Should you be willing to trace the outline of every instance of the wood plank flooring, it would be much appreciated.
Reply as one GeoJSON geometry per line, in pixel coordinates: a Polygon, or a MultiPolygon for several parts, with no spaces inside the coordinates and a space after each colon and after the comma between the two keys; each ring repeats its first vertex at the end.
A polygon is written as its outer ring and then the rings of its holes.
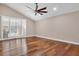
{"type": "Polygon", "coordinates": [[[26,37],[25,39],[23,38],[24,39],[20,38],[22,39],[17,39],[5,40],[0,41],[0,56],[21,56],[26,55],[26,50],[27,52],[26,47],[27,47],[26,44],[26,37]]]}
{"type": "Polygon", "coordinates": [[[79,56],[79,45],[76,45],[68,43],[61,42],[57,41],[51,40],[46,39],[37,37],[30,37],[28,38],[27,39],[27,44],[28,50],[27,48],[28,52],[27,55],[30,56],[79,56]]]}

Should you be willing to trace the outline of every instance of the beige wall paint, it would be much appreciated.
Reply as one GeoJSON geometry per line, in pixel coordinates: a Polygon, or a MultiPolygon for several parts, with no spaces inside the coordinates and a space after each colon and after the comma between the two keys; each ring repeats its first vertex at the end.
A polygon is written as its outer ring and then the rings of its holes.
{"type": "Polygon", "coordinates": [[[23,15],[16,11],[3,4],[0,4],[0,15],[4,15],[11,16],[23,17],[23,15]]]}
{"type": "Polygon", "coordinates": [[[35,32],[36,28],[35,21],[28,19],[27,22],[26,26],[27,24],[27,31],[26,29],[27,35],[27,37],[32,36],[33,36],[37,33],[35,32]]]}
{"type": "Polygon", "coordinates": [[[42,36],[47,37],[59,39],[67,41],[78,42],[79,44],[79,11],[77,12],[75,12],[67,14],[54,17],[49,18],[45,20],[41,20],[36,22],[36,32],[38,36],[42,36]]]}
{"type": "Polygon", "coordinates": [[[35,31],[36,28],[34,27],[36,27],[35,22],[35,21],[28,19],[27,22],[26,27],[27,25],[27,32],[26,30],[27,34],[26,32],[27,36],[27,37],[32,36],[34,36],[36,32],[35,31]]]}

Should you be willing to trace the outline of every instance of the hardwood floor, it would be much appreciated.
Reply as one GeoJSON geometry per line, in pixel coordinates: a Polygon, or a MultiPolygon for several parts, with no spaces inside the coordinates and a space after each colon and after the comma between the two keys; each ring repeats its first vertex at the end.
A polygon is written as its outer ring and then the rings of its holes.
{"type": "Polygon", "coordinates": [[[76,45],[68,43],[61,42],[57,41],[51,40],[46,39],[37,37],[29,37],[28,39],[27,37],[27,42],[28,50],[27,48],[28,52],[27,55],[30,56],[79,56],[79,45],[76,45]]]}
{"type": "Polygon", "coordinates": [[[26,55],[26,38],[21,39],[23,38],[19,39],[4,40],[0,41],[0,56],[22,56],[26,55]]]}

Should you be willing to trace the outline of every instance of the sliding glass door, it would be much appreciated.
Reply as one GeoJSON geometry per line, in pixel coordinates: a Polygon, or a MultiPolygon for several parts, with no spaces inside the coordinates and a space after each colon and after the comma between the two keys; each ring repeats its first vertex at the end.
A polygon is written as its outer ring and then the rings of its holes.
{"type": "Polygon", "coordinates": [[[26,36],[26,19],[17,17],[3,16],[2,17],[2,27],[1,25],[2,29],[2,35],[1,33],[2,37],[3,38],[8,38],[17,37],[21,37],[26,36]]]}
{"type": "Polygon", "coordinates": [[[2,38],[8,38],[9,30],[9,26],[10,22],[9,21],[9,17],[4,17],[1,19],[2,23],[1,21],[2,25],[1,23],[2,26],[1,27],[2,31],[1,36],[2,34],[2,38]]]}

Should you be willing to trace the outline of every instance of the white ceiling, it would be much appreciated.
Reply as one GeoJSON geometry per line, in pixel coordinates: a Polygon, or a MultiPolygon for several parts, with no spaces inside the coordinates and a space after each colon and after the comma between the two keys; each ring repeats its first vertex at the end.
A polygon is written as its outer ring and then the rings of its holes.
{"type": "Polygon", "coordinates": [[[44,19],[50,17],[59,15],[71,12],[78,11],[79,9],[79,3],[69,3],[71,4],[65,3],[62,4],[58,3],[41,3],[37,4],[39,5],[39,8],[45,7],[46,6],[48,11],[49,12],[43,15],[39,15],[39,14],[36,16],[35,17],[34,11],[26,7],[27,6],[32,7],[30,8],[35,9],[35,4],[33,3],[7,3],[6,5],[10,7],[11,8],[12,8],[21,13],[30,18],[34,20],[39,20],[44,19]],[[54,6],[55,7],[58,9],[55,11],[53,11],[54,6]]]}

